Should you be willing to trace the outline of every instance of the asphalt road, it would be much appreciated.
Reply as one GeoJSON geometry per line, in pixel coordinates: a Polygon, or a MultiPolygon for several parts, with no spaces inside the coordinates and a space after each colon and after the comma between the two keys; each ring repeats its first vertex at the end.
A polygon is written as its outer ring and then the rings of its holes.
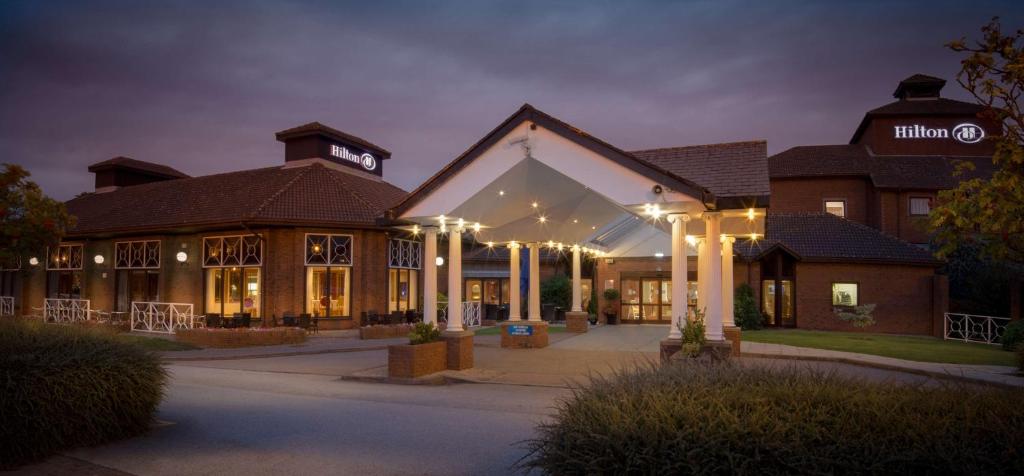
{"type": "Polygon", "coordinates": [[[555,399],[568,393],[563,389],[501,385],[403,386],[340,381],[332,376],[245,371],[172,365],[173,379],[158,418],[172,423],[141,437],[97,448],[74,451],[68,455],[122,471],[143,475],[270,474],[512,474],[511,466],[526,453],[519,443],[532,436],[535,426],[549,414],[555,399]]]}

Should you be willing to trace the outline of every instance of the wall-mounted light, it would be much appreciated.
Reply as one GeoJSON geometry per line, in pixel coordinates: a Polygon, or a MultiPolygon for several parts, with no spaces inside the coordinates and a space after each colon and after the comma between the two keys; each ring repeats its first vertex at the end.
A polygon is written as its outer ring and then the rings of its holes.
{"type": "Polygon", "coordinates": [[[188,257],[187,253],[183,251],[179,251],[176,255],[176,260],[180,263],[184,263],[187,261],[188,257]]]}
{"type": "Polygon", "coordinates": [[[663,252],[656,252],[655,254],[654,252],[654,257],[657,258],[662,258],[665,256],[663,252]]]}
{"type": "Polygon", "coordinates": [[[440,266],[439,267],[444,265],[444,258],[439,256],[435,259],[436,266],[440,266]]]}
{"type": "Polygon", "coordinates": [[[104,256],[98,254],[94,256],[94,260],[95,264],[99,265],[103,264],[105,260],[104,256]]]}
{"type": "Polygon", "coordinates": [[[29,260],[29,264],[32,266],[36,266],[40,263],[39,262],[38,258],[35,257],[31,257],[29,260]]]}

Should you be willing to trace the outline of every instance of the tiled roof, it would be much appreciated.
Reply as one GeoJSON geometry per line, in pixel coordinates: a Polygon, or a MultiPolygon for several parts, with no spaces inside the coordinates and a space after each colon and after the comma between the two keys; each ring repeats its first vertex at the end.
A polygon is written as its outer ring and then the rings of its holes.
{"type": "Polygon", "coordinates": [[[859,176],[870,178],[875,186],[881,188],[899,188],[935,190],[954,188],[962,178],[990,177],[996,168],[989,157],[905,156],[884,156],[872,155],[865,145],[823,145],[794,147],[768,158],[769,175],[772,179],[802,177],[859,176]],[[954,177],[958,161],[967,161],[975,164],[975,170],[963,177],[954,177]]]}
{"type": "Polygon", "coordinates": [[[112,192],[87,194],[66,202],[69,212],[79,218],[76,227],[71,231],[72,235],[173,229],[187,227],[247,224],[288,224],[301,223],[344,226],[373,226],[384,210],[398,202],[406,193],[401,189],[380,180],[314,163],[299,167],[271,167],[124,187],[112,192]]]}
{"type": "Polygon", "coordinates": [[[661,167],[675,174],[689,179],[710,190],[718,199],[727,198],[763,198],[765,206],[770,192],[769,186],[766,142],[762,140],[741,142],[688,146],[634,151],[629,152],[636,157],[661,167]]]}
{"type": "Polygon", "coordinates": [[[769,213],[766,217],[766,238],[761,240],[739,240],[733,247],[738,254],[748,259],[755,259],[778,246],[796,254],[799,260],[841,262],[846,261],[933,265],[941,264],[929,251],[881,232],[868,226],[823,212],[809,213],[769,213]]]}
{"type": "Polygon", "coordinates": [[[390,152],[383,148],[364,139],[330,127],[318,122],[312,122],[275,133],[275,136],[278,141],[285,141],[294,138],[318,134],[323,135],[336,140],[357,144],[365,149],[374,151],[384,155],[386,159],[392,156],[390,152]]]}
{"type": "Polygon", "coordinates": [[[89,172],[94,172],[109,168],[124,168],[136,170],[156,175],[172,178],[186,178],[190,176],[170,167],[160,164],[138,160],[127,157],[121,156],[92,164],[88,168],[89,172]]]}

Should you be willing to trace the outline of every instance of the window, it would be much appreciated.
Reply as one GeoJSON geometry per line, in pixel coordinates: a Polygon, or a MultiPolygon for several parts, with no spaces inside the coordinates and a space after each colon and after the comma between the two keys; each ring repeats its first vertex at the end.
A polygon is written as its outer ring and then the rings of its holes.
{"type": "Polygon", "coordinates": [[[858,283],[832,283],[832,302],[834,306],[858,306],[858,283]]]}
{"type": "Polygon", "coordinates": [[[263,243],[259,236],[253,235],[240,236],[203,237],[203,267],[255,266],[260,266],[262,262],[263,243]]]}
{"type": "Polygon", "coordinates": [[[50,250],[48,263],[47,264],[47,269],[52,271],[63,270],[82,270],[83,266],[83,257],[84,253],[82,244],[62,244],[57,247],[50,250]]]}
{"type": "Polygon", "coordinates": [[[326,267],[307,267],[306,312],[319,317],[337,318],[350,316],[351,268],[342,266],[330,266],[326,267]]]}
{"type": "Polygon", "coordinates": [[[263,255],[263,241],[259,235],[235,235],[235,236],[203,237],[203,265],[205,269],[205,312],[224,315],[231,315],[235,313],[248,313],[255,318],[260,317],[261,301],[261,267],[263,255]]]}
{"type": "Polygon", "coordinates": [[[139,241],[119,242],[115,243],[115,269],[160,269],[160,240],[148,240],[146,241],[139,241]]]}
{"type": "Polygon", "coordinates": [[[115,310],[125,312],[130,311],[132,302],[159,302],[159,272],[155,270],[135,269],[119,269],[115,271],[116,289],[116,297],[115,310]]]}
{"type": "Polygon", "coordinates": [[[930,213],[931,198],[927,197],[909,197],[909,216],[926,216],[930,213]]]}
{"type": "Polygon", "coordinates": [[[418,270],[408,269],[391,268],[389,271],[389,312],[416,310],[418,307],[418,270]]]}
{"type": "Polygon", "coordinates": [[[845,218],[846,214],[846,200],[824,200],[824,208],[825,212],[830,213],[837,216],[845,218]]]}

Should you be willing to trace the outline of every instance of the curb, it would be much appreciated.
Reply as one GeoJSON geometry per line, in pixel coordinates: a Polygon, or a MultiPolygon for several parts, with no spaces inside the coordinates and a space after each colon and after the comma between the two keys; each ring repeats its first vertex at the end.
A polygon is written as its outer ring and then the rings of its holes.
{"type": "Polygon", "coordinates": [[[190,357],[171,357],[163,356],[162,360],[166,362],[210,361],[233,360],[238,360],[294,356],[326,354],[333,353],[343,353],[369,351],[386,350],[388,346],[370,346],[368,347],[337,349],[332,349],[313,351],[299,351],[257,354],[246,354],[234,356],[190,357]]]}
{"type": "Polygon", "coordinates": [[[980,384],[1015,390],[1019,390],[1023,387],[1007,383],[988,380],[942,372],[911,368],[888,364],[838,357],[804,356],[742,352],[740,357],[747,357],[784,360],[794,360],[828,362],[839,363],[871,368],[908,373],[930,377],[938,379],[958,381],[976,384],[980,384]]]}
{"type": "Polygon", "coordinates": [[[432,374],[417,378],[402,378],[382,377],[351,375],[340,376],[338,380],[347,381],[369,383],[404,385],[414,385],[437,386],[445,385],[449,383],[443,375],[432,374]]]}

